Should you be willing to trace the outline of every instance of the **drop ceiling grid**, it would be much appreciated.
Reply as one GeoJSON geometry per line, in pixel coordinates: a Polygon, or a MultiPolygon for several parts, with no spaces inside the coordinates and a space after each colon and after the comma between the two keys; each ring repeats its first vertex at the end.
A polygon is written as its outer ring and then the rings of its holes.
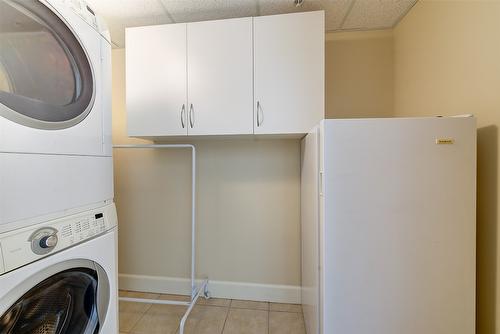
{"type": "Polygon", "coordinates": [[[371,30],[376,29],[392,28],[411,8],[418,0],[304,0],[303,6],[297,7],[293,4],[293,0],[86,0],[97,13],[103,16],[109,27],[113,43],[118,47],[124,47],[125,42],[124,33],[125,27],[184,22],[189,22],[229,18],[279,14],[317,10],[325,10],[325,27],[327,31],[371,30]]]}
{"type": "Polygon", "coordinates": [[[416,0],[353,0],[353,6],[342,27],[342,30],[362,29],[387,28],[392,28],[399,20],[416,2],[416,0]]]}
{"type": "Polygon", "coordinates": [[[175,22],[192,22],[219,19],[256,16],[258,12],[258,5],[257,0],[206,0],[202,1],[198,0],[157,0],[161,2],[166,10],[171,16],[175,22]]]}

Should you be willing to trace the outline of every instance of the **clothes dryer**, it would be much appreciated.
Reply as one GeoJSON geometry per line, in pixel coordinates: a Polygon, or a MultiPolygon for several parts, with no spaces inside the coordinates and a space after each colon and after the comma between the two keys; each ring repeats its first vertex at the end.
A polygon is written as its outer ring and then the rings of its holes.
{"type": "Polygon", "coordinates": [[[113,197],[112,181],[111,134],[111,47],[109,33],[104,23],[83,0],[0,0],[0,233],[86,208],[101,206],[113,197]]]}

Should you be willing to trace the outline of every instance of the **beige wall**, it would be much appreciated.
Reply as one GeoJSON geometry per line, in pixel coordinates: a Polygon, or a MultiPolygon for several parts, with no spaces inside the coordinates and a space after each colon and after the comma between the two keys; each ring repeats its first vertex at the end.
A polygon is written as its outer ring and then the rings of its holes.
{"type": "Polygon", "coordinates": [[[484,334],[500,333],[500,298],[498,268],[498,208],[499,203],[498,190],[500,185],[498,179],[499,168],[498,161],[499,150],[498,139],[498,127],[500,123],[500,1],[419,1],[416,5],[394,30],[394,101],[395,115],[400,116],[449,115],[472,113],[476,115],[478,120],[478,209],[477,236],[478,284],[477,333],[484,334]]]}
{"type": "MultiPolygon", "coordinates": [[[[224,140],[194,141],[197,147],[198,187],[198,269],[201,276],[208,275],[211,280],[279,285],[300,286],[300,228],[299,224],[300,178],[300,144],[298,140],[265,140],[239,139],[230,141],[224,140]]],[[[119,219],[119,273],[168,277],[188,277],[190,254],[190,152],[186,150],[151,151],[147,152],[115,150],[115,195],[119,219]]],[[[113,50],[113,143],[126,143],[134,141],[126,137],[124,50],[113,50]]]]}
{"type": "MultiPolygon", "coordinates": [[[[231,140],[195,141],[198,153],[198,209],[199,233],[198,270],[201,276],[208,275],[212,280],[277,285],[300,286],[300,140],[266,140],[240,139],[231,140]]],[[[117,203],[120,227],[119,250],[119,270],[121,274],[166,277],[188,277],[190,254],[189,241],[190,205],[190,155],[188,151],[156,151],[144,152],[115,150],[115,199],[117,203]]],[[[326,44],[327,116],[331,118],[350,117],[383,117],[392,115],[392,31],[377,31],[373,32],[358,32],[328,35],[326,44]]],[[[146,142],[142,140],[126,138],[124,49],[115,49],[113,55],[113,143],[146,142]]],[[[135,283],[122,279],[125,288],[133,288],[135,283]]]]}
{"type": "Polygon", "coordinates": [[[391,117],[393,112],[393,42],[391,30],[379,30],[381,31],[332,33],[327,34],[325,62],[326,72],[326,118],[378,117],[391,117]]]}

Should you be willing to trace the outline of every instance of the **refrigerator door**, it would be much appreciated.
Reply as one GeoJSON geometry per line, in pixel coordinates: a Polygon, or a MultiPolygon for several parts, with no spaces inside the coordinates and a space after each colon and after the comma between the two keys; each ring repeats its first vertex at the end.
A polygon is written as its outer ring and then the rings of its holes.
{"type": "Polygon", "coordinates": [[[475,260],[476,128],[475,119],[471,117],[448,118],[331,120],[324,122],[323,144],[324,172],[324,270],[322,274],[323,288],[323,333],[390,334],[473,334],[475,330],[475,260]]]}

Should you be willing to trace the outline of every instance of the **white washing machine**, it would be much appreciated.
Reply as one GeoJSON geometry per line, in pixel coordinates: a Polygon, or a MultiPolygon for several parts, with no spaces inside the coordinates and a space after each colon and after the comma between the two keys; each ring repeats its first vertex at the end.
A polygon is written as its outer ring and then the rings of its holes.
{"type": "Polygon", "coordinates": [[[111,114],[111,44],[106,26],[83,0],[0,0],[0,233],[29,225],[86,208],[102,205],[113,198],[112,179],[111,114]]]}
{"type": "Polygon", "coordinates": [[[114,205],[108,205],[90,211],[6,233],[0,235],[0,333],[87,334],[118,334],[117,289],[117,260],[116,256],[117,240],[116,213],[114,205]]]}

